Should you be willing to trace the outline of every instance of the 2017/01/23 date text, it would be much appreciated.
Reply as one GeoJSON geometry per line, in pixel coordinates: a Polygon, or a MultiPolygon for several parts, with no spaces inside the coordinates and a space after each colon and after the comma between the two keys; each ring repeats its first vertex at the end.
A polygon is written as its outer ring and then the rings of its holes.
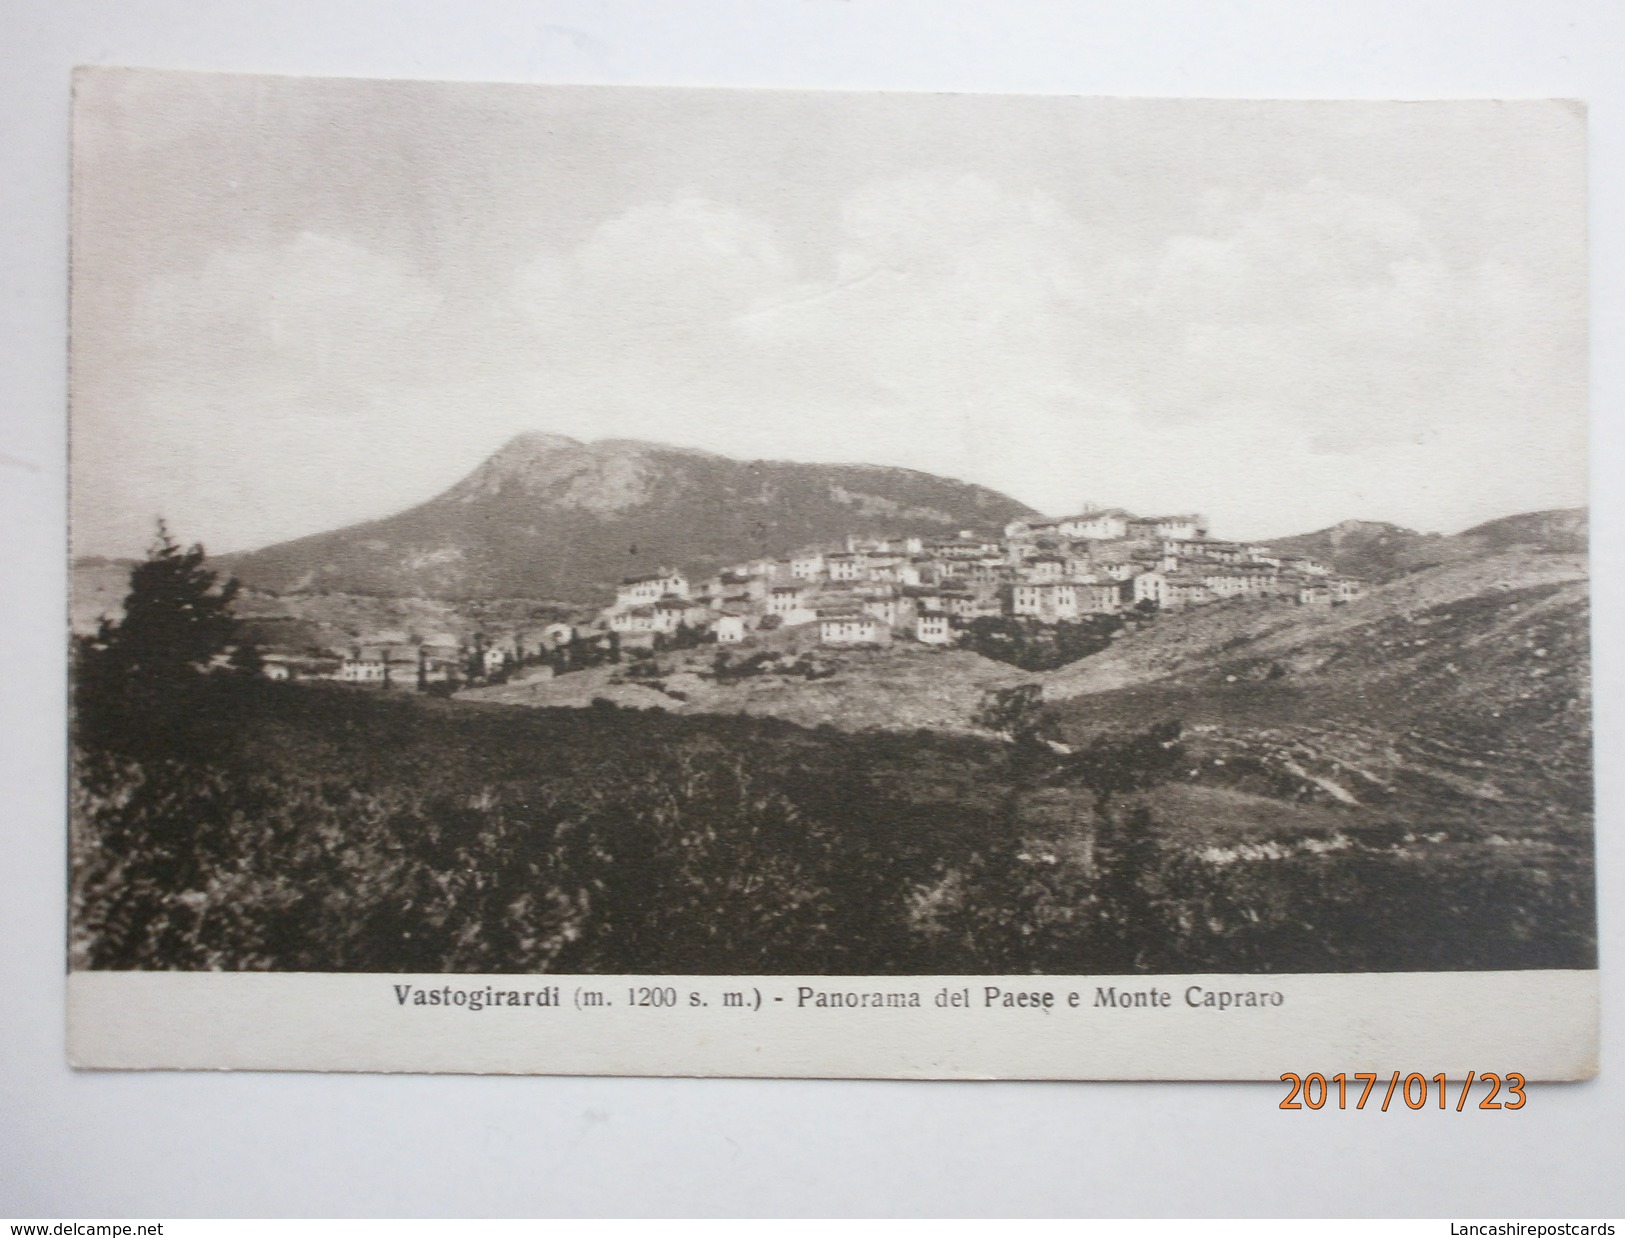
{"type": "MultiPolygon", "coordinates": [[[[1291,1088],[1278,1107],[1284,1110],[1321,1110],[1333,1099],[1337,1109],[1355,1108],[1364,1109],[1376,1093],[1381,1076],[1375,1073],[1338,1073],[1328,1077],[1318,1072],[1301,1075],[1288,1071],[1279,1077],[1291,1088]]],[[[1476,1108],[1484,1110],[1518,1110],[1527,1104],[1525,1076],[1516,1072],[1469,1072],[1461,1082],[1454,1106],[1456,1113],[1466,1110],[1475,1081],[1485,1084],[1488,1091],[1477,1101],[1476,1108]]],[[[1431,1094],[1440,1110],[1448,1107],[1449,1080],[1444,1072],[1428,1076],[1416,1071],[1405,1075],[1395,1069],[1381,1093],[1380,1110],[1386,1113],[1395,1099],[1401,1099],[1407,1109],[1418,1110],[1426,1108],[1431,1094]]]]}

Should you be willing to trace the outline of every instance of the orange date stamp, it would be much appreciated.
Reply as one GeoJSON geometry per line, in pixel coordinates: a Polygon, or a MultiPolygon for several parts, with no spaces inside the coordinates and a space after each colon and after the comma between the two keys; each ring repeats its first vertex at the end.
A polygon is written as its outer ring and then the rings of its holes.
{"type": "MultiPolygon", "coordinates": [[[[1319,1110],[1329,1107],[1362,1110],[1380,1094],[1380,1112],[1388,1112],[1397,1099],[1409,1110],[1424,1110],[1432,1099],[1438,1109],[1448,1110],[1452,1085],[1444,1072],[1429,1076],[1419,1072],[1404,1074],[1396,1069],[1386,1080],[1376,1073],[1339,1073],[1329,1076],[1319,1072],[1304,1074],[1285,1072],[1279,1078],[1291,1088],[1278,1107],[1284,1110],[1319,1110]]],[[[1483,1092],[1473,1107],[1482,1110],[1519,1110],[1527,1104],[1525,1076],[1516,1072],[1468,1072],[1455,1093],[1454,1112],[1465,1112],[1475,1085],[1483,1085],[1483,1092]]]]}

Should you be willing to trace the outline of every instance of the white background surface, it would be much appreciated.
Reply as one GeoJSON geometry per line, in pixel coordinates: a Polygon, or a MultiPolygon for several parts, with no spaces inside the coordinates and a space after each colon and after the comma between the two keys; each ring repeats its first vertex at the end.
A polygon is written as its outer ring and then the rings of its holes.
{"type": "MultiPolygon", "coordinates": [[[[0,6],[0,582],[0,1216],[874,1214],[1619,1216],[1625,1213],[1625,1093],[1620,1036],[1621,774],[1621,537],[1622,394],[1625,390],[1625,8],[1612,3],[950,3],[766,0],[753,3],[329,2],[196,3],[4,1],[0,6]],[[1570,96],[1591,102],[1593,169],[1594,541],[1604,1013],[1603,1076],[1590,1084],[1537,1086],[1522,1113],[1281,1113],[1279,1085],[956,1084],[71,1073],[63,1063],[62,1005],[64,380],[69,69],[82,62],[207,70],[486,80],[1280,97],[1570,96]]],[[[1339,1062],[1282,1062],[1282,1069],[1336,1071],[1339,1062]]]]}

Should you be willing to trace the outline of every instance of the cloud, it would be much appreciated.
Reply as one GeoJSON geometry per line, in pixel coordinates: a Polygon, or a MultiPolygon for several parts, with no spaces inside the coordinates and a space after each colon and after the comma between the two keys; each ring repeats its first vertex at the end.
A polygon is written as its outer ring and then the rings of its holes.
{"type": "Polygon", "coordinates": [[[1418,416],[1430,421],[1447,411],[1439,399],[1449,382],[1462,378],[1464,309],[1469,302],[1461,272],[1451,270],[1415,216],[1391,202],[1315,180],[1299,190],[1218,205],[1206,230],[1167,238],[1156,257],[1140,317],[1147,338],[1161,339],[1170,352],[1162,398],[1189,408],[1235,406],[1293,421],[1324,437],[1331,428],[1359,421],[1363,432],[1343,445],[1350,450],[1380,447],[1418,416]]]}
{"type": "Polygon", "coordinates": [[[1366,515],[1434,525],[1447,495],[1464,514],[1490,478],[1499,512],[1566,501],[1583,462],[1583,315],[1524,265],[1452,259],[1420,216],[1395,201],[1316,178],[1288,191],[1207,193],[1175,233],[1097,223],[1051,193],[968,174],[927,170],[866,183],[833,207],[822,246],[782,235],[770,217],[686,191],[617,210],[578,240],[537,252],[515,272],[506,295],[449,304],[425,274],[359,244],[307,232],[271,248],[222,250],[200,267],[156,280],[140,305],[138,338],[164,376],[139,402],[154,469],[120,483],[124,499],[161,494],[175,459],[209,482],[193,487],[200,503],[239,506],[225,540],[252,542],[255,523],[291,525],[275,496],[298,494],[312,528],[388,509],[382,498],[323,504],[352,460],[429,492],[506,434],[533,426],[588,438],[614,435],[686,442],[731,454],[898,464],[982,481],[1052,511],[1093,499],[1144,507],[1197,507],[1240,537],[1366,515]],[[223,431],[236,450],[286,462],[312,484],[247,481],[217,442],[223,431]],[[1508,478],[1513,462],[1540,459],[1544,477],[1508,478]],[[300,447],[307,435],[324,441],[327,454],[300,447]]]}
{"type": "MultiPolygon", "coordinates": [[[[516,291],[535,325],[554,406],[579,409],[579,420],[553,428],[671,436],[674,421],[716,450],[897,463],[985,480],[1047,507],[1070,506],[1085,497],[1200,502],[1250,520],[1265,519],[1283,484],[1312,483],[1331,517],[1395,501],[1398,487],[1457,485],[1506,439],[1514,402],[1570,364],[1526,347],[1528,282],[1519,270],[1453,265],[1420,216],[1395,201],[1316,177],[1291,190],[1206,193],[1186,226],[1170,235],[1100,227],[1051,194],[955,172],[927,171],[867,183],[838,204],[826,253],[791,252],[766,219],[689,194],[632,208],[602,223],[578,248],[542,254],[523,272],[516,291]],[[1485,364],[1487,349],[1504,347],[1529,371],[1514,377],[1485,364]]],[[[1572,314],[1552,305],[1550,329],[1573,331],[1572,314]]]]}
{"type": "MultiPolygon", "coordinates": [[[[137,308],[137,339],[163,372],[200,377],[219,376],[248,388],[261,383],[326,388],[333,397],[356,394],[420,372],[442,299],[430,282],[398,261],[347,240],[305,232],[271,248],[222,248],[200,266],[167,274],[149,284],[137,308]]],[[[342,397],[327,401],[334,412],[345,407],[342,397]]]]}
{"type": "Polygon", "coordinates": [[[547,250],[518,272],[514,297],[532,322],[549,362],[580,370],[603,364],[624,364],[626,348],[696,347],[763,296],[783,286],[790,276],[790,265],[766,222],[689,193],[670,201],[642,204],[602,222],[580,245],[569,251],[547,250]]]}
{"type": "Polygon", "coordinates": [[[1042,193],[1010,193],[977,176],[926,173],[873,184],[849,198],[840,209],[839,249],[829,271],[761,302],[737,324],[743,346],[768,354],[812,356],[825,371],[862,374],[875,398],[863,412],[865,437],[936,445],[938,458],[957,453],[960,470],[993,425],[1033,425],[1048,416],[1072,414],[1089,393],[1088,355],[1094,336],[1088,325],[1107,295],[1116,266],[1085,224],[1042,193]]]}
{"type": "MultiPolygon", "coordinates": [[[[778,423],[780,449],[815,458],[855,456],[977,477],[1050,507],[1069,506],[1085,496],[1204,504],[1258,527],[1293,488],[1305,520],[1341,518],[1352,511],[1405,516],[1416,495],[1474,491],[1475,481],[1536,446],[1559,474],[1578,472],[1584,433],[1572,387],[1581,320],[1563,299],[1542,299],[1538,280],[1515,266],[1454,262],[1421,217],[1395,200],[1315,178],[1290,191],[1208,193],[1189,227],[1156,237],[1099,228],[1054,197],[961,174],[926,172],[870,183],[840,204],[833,256],[816,271],[793,266],[763,220],[686,201],[637,211],[598,232],[577,262],[587,318],[629,345],[647,311],[628,304],[616,326],[616,299],[627,291],[686,325],[666,328],[695,350],[680,362],[660,349],[620,355],[619,387],[669,409],[753,401],[778,423]],[[626,374],[649,359],[666,382],[656,392],[626,374]],[[1544,391],[1560,393],[1546,424],[1535,414],[1544,391]],[[594,270],[614,271],[615,284],[592,283],[594,270]]],[[[706,423],[722,450],[739,448],[724,417],[706,423]]]]}

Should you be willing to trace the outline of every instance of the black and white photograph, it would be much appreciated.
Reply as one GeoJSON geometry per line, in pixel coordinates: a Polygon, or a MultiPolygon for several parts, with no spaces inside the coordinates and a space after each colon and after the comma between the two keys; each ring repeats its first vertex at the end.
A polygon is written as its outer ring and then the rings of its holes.
{"type": "MultiPolygon", "coordinates": [[[[667,1007],[873,1012],[902,1039],[907,1008],[1148,1005],[1265,1021],[1303,977],[1543,977],[1596,977],[1588,563],[1586,109],[1573,101],[1316,102],[461,84],[95,69],[75,78],[71,298],[69,972],[76,983],[114,972],[417,978],[375,985],[384,1006],[667,1007]]],[[[1572,1074],[1589,1073],[1595,997],[1559,1010],[1572,1074]]]]}

